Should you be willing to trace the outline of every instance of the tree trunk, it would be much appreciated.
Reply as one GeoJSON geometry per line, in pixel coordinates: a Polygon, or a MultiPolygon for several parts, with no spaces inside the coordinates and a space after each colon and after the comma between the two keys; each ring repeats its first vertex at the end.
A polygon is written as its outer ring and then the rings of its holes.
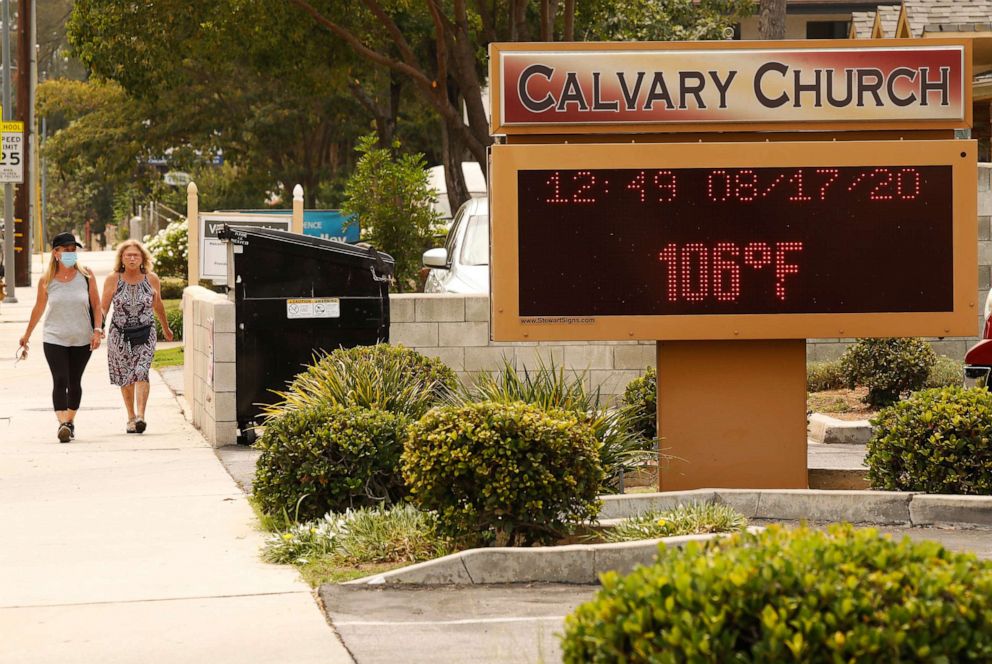
{"type": "Polygon", "coordinates": [[[785,26],[786,0],[760,0],[758,24],[759,34],[760,39],[765,40],[781,40],[785,38],[785,26]]]}
{"type": "Polygon", "coordinates": [[[447,196],[452,216],[456,213],[460,206],[469,199],[470,195],[465,179],[462,164],[465,154],[465,149],[459,133],[455,131],[451,131],[447,124],[442,122],[442,150],[447,196]]]}
{"type": "Polygon", "coordinates": [[[563,41],[574,41],[574,29],[575,7],[576,3],[575,0],[565,0],[563,23],[563,41]]]}

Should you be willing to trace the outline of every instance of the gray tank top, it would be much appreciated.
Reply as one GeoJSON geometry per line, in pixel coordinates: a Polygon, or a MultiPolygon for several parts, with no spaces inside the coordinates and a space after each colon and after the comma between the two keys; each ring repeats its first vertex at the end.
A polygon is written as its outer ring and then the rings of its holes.
{"type": "Polygon", "coordinates": [[[89,297],[87,282],[83,275],[77,271],[73,279],[68,282],[53,280],[47,285],[48,301],[48,308],[43,328],[43,342],[63,346],[88,346],[92,338],[93,328],[90,320],[89,297]]]}

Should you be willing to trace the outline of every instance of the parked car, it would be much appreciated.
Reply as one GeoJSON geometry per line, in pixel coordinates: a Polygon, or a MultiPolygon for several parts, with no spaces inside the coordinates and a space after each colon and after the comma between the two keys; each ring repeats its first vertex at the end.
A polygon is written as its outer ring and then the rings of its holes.
{"type": "Polygon", "coordinates": [[[988,387],[990,373],[992,373],[992,291],[990,291],[986,299],[984,311],[985,321],[982,340],[970,349],[965,356],[964,381],[965,387],[988,387]]]}
{"type": "Polygon", "coordinates": [[[468,294],[489,292],[489,210],[488,197],[472,198],[464,203],[455,215],[444,246],[426,251],[423,255],[423,264],[430,269],[425,284],[425,293],[451,293],[468,294]]]}

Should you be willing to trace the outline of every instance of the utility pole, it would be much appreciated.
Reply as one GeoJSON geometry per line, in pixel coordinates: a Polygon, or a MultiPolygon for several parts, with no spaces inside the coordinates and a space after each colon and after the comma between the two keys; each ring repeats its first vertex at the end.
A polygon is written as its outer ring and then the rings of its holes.
{"type": "MultiPolygon", "coordinates": [[[[4,183],[4,252],[6,295],[4,302],[11,303],[16,303],[15,291],[17,266],[16,267],[15,234],[13,208],[13,186],[9,183],[4,183]]],[[[10,24],[9,9],[9,0],[2,0],[2,27],[0,33],[2,48],[2,122],[10,120],[11,97],[10,90],[10,45],[9,28],[10,24]]]]}
{"type": "Polygon", "coordinates": [[[22,142],[23,171],[26,176],[16,188],[14,217],[20,230],[19,236],[15,236],[18,249],[17,258],[16,286],[31,286],[31,262],[33,247],[31,239],[33,229],[30,214],[30,194],[31,152],[29,148],[33,129],[31,124],[33,100],[33,92],[31,84],[30,65],[32,57],[31,30],[31,0],[18,0],[18,28],[16,86],[16,119],[23,123],[24,132],[22,142]]]}

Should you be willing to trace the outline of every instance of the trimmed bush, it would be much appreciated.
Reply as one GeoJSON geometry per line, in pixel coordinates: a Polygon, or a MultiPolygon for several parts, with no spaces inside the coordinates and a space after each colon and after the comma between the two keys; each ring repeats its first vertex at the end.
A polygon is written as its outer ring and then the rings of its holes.
{"type": "Polygon", "coordinates": [[[657,438],[657,376],[655,368],[649,366],[643,375],[629,382],[621,400],[628,410],[631,426],[643,437],[650,440],[657,438]]]}
{"type": "Polygon", "coordinates": [[[844,388],[846,385],[845,375],[840,361],[827,361],[823,362],[811,362],[807,364],[807,388],[808,392],[816,392],[830,390],[836,390],[844,388]]]}
{"type": "Polygon", "coordinates": [[[573,414],[564,411],[546,412],[529,404],[486,402],[435,408],[411,426],[402,457],[404,477],[415,501],[424,509],[436,511],[442,531],[454,536],[502,546],[554,542],[573,526],[596,518],[600,503],[596,496],[603,476],[598,457],[598,444],[591,430],[573,414]]]}
{"type": "Polygon", "coordinates": [[[935,363],[931,370],[925,385],[928,388],[934,388],[956,386],[962,386],[963,382],[964,368],[964,363],[958,360],[944,356],[938,355],[935,363]]]}
{"type": "Polygon", "coordinates": [[[873,421],[873,434],[868,444],[866,461],[870,485],[878,489],[948,494],[971,494],[992,495],[992,393],[984,389],[965,389],[958,386],[918,391],[907,399],[881,411],[873,421]]]}
{"type": "Polygon", "coordinates": [[[184,289],[187,285],[186,279],[182,277],[160,277],[161,296],[163,300],[178,299],[182,298],[184,289]]]}
{"type": "Polygon", "coordinates": [[[349,508],[393,502],[407,495],[398,466],[408,422],[406,417],[380,410],[325,404],[294,409],[268,421],[257,445],[263,452],[257,461],[253,492],[260,510],[269,515],[285,515],[294,520],[312,520],[332,511],[343,511],[349,508]]]}
{"type": "Polygon", "coordinates": [[[823,532],[803,528],[792,531],[775,526],[758,535],[742,533],[707,544],[663,551],[656,563],[623,577],[611,572],[602,576],[603,587],[595,599],[568,615],[562,640],[564,663],[635,662],[992,662],[992,613],[987,605],[992,588],[992,564],[977,560],[973,555],[952,553],[933,542],[892,541],[873,530],[857,530],[846,524],[823,532]]]}
{"type": "Polygon", "coordinates": [[[380,409],[418,419],[430,408],[445,399],[458,386],[457,375],[438,359],[427,357],[400,345],[379,344],[338,350],[316,357],[314,362],[291,382],[285,391],[275,391],[283,400],[263,409],[270,417],[303,407],[332,404],[380,409]]]}
{"type": "Polygon", "coordinates": [[[471,387],[466,388],[461,396],[453,395],[451,403],[462,404],[485,401],[504,403],[522,402],[533,405],[544,411],[567,410],[591,428],[600,445],[599,456],[605,478],[600,493],[612,493],[620,491],[624,474],[634,472],[643,467],[646,462],[658,459],[653,441],[642,436],[635,422],[636,414],[629,405],[611,410],[602,406],[599,392],[590,392],[585,386],[585,374],[581,372],[566,373],[563,367],[558,367],[552,362],[546,366],[542,360],[536,369],[517,370],[511,361],[504,358],[502,367],[497,373],[482,373],[471,387]]]}
{"type": "Polygon", "coordinates": [[[846,350],[840,361],[848,387],[863,386],[869,389],[864,401],[875,409],[897,402],[903,392],[922,389],[936,360],[936,355],[928,343],[918,338],[888,338],[880,339],[869,338],[860,340],[846,350]]]}

